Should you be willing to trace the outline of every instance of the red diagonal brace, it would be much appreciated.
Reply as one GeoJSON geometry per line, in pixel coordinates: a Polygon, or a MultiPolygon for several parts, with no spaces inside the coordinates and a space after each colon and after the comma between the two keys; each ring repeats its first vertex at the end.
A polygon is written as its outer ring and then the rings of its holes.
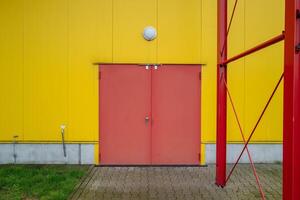
{"type": "Polygon", "coordinates": [[[227,177],[226,182],[228,181],[232,174],[236,166],[239,162],[252,137],[263,116],[271,101],[281,82],[284,76],[284,73],[283,73],[280,78],[276,86],[267,102],[267,103],[264,108],[255,125],[251,132],[251,133],[240,154],[236,162],[230,171],[228,176],[227,177]]]}
{"type": "Polygon", "coordinates": [[[227,41],[230,29],[232,24],[233,18],[235,14],[236,9],[238,1],[239,0],[235,0],[235,1],[232,13],[231,14],[230,20],[226,33],[226,38],[223,44],[222,50],[221,52],[221,56],[223,55],[225,47],[225,44],[227,41]]]}
{"type": "MultiPolygon", "coordinates": [[[[229,88],[224,78],[223,80],[226,87],[227,93],[230,100],[230,103],[234,112],[235,118],[238,124],[239,128],[244,144],[246,143],[246,141],[241,125],[237,112],[235,108],[233,100],[231,94],[229,90],[229,88]]],[[[256,170],[255,166],[250,153],[248,147],[246,147],[246,149],[248,156],[253,172],[254,175],[258,186],[259,191],[263,200],[265,200],[265,196],[263,190],[258,176],[256,170]]]]}

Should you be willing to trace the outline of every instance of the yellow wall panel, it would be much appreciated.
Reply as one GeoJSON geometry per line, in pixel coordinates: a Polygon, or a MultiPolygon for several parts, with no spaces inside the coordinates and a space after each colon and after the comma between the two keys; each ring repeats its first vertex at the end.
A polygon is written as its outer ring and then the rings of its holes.
{"type": "MultiPolygon", "coordinates": [[[[241,60],[236,62],[232,64],[228,65],[227,84],[237,113],[242,130],[244,133],[245,119],[245,74],[244,61],[243,59],[241,60]]],[[[227,141],[229,142],[233,142],[242,141],[242,138],[238,124],[234,113],[233,108],[230,102],[229,95],[227,95],[227,141]]]]}
{"type": "Polygon", "coordinates": [[[216,66],[216,50],[217,45],[216,40],[217,34],[216,26],[217,18],[216,12],[217,6],[216,1],[206,0],[202,0],[202,31],[203,29],[202,38],[202,63],[206,64],[202,69],[202,82],[201,105],[201,138],[203,143],[215,141],[216,129],[216,66]]]}
{"type": "MultiPolygon", "coordinates": [[[[246,95],[246,114],[246,132],[249,134],[268,100],[282,73],[283,63],[283,44],[278,44],[261,52],[246,59],[246,85],[245,89],[246,95]]],[[[283,81],[279,88],[256,131],[253,137],[253,141],[269,141],[271,142],[282,141],[283,110],[282,91],[283,81]]]]}
{"type": "MultiPolygon", "coordinates": [[[[227,81],[228,85],[235,107],[240,123],[244,132],[245,102],[245,67],[244,58],[228,65],[227,72],[227,81]]],[[[228,37],[228,57],[231,57],[235,55],[244,51],[245,47],[245,28],[244,13],[245,5],[244,0],[239,0],[231,26],[228,37]]],[[[230,142],[242,141],[242,137],[240,131],[235,115],[228,95],[227,102],[227,137],[227,141],[230,142]]],[[[231,15],[234,6],[235,0],[230,0],[228,7],[228,22],[230,19],[231,15]]]]}
{"type": "Polygon", "coordinates": [[[184,0],[158,0],[158,29],[157,48],[158,63],[200,63],[201,61],[200,56],[201,58],[201,1],[197,0],[189,0],[188,3],[184,0]]]}
{"type": "Polygon", "coordinates": [[[25,2],[24,25],[24,135],[24,140],[60,140],[60,125],[67,123],[68,81],[68,52],[67,48],[68,42],[68,7],[67,0],[29,0],[25,2]]]}
{"type": "MultiPolygon", "coordinates": [[[[251,131],[277,82],[280,77],[283,70],[283,45],[280,43],[265,49],[250,56],[246,57],[245,70],[245,111],[246,115],[245,117],[246,125],[245,130],[248,135],[251,131]]],[[[245,45],[246,49],[250,48],[262,42],[280,34],[284,28],[284,1],[278,0],[268,0],[264,1],[256,0],[251,1],[246,1],[245,20],[246,24],[245,31],[245,45]],[[265,8],[272,6],[272,13],[267,13],[265,8]]],[[[253,136],[253,141],[269,141],[271,142],[282,141],[282,127],[283,123],[282,118],[283,115],[282,110],[282,85],[270,106],[253,136]]]]}
{"type": "Polygon", "coordinates": [[[157,5],[155,0],[150,1],[148,0],[132,0],[128,1],[120,0],[113,0],[113,61],[121,63],[155,63],[156,59],[157,40],[149,41],[144,40],[142,36],[143,31],[146,26],[151,26],[156,27],[156,22],[157,18],[156,9],[157,5]]]}
{"type": "Polygon", "coordinates": [[[98,141],[98,66],[92,65],[92,63],[100,60],[104,62],[112,62],[112,1],[108,0],[75,0],[70,4],[69,29],[69,78],[69,95],[68,103],[69,107],[68,140],[75,141],[98,141]]]}
{"type": "Polygon", "coordinates": [[[23,48],[23,2],[16,0],[12,0],[8,1],[0,1],[0,93],[0,140],[12,140],[14,135],[18,135],[21,140],[23,137],[23,48]]]}

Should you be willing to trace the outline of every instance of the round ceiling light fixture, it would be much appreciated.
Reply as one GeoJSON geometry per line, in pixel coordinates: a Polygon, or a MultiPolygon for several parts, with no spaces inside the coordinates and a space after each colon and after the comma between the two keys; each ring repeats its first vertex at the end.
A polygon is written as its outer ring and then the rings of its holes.
{"type": "Polygon", "coordinates": [[[144,39],[148,41],[151,41],[155,39],[157,35],[156,29],[155,28],[151,26],[148,26],[144,28],[143,35],[144,39]]]}

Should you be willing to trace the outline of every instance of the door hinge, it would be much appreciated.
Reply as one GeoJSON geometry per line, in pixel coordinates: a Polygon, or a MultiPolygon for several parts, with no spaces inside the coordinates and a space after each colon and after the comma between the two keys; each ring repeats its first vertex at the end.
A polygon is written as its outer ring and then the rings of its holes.
{"type": "Polygon", "coordinates": [[[296,45],[295,49],[296,53],[299,53],[300,51],[300,43],[296,45]]]}
{"type": "Polygon", "coordinates": [[[198,155],[199,163],[201,161],[201,157],[199,152],[198,155]]]}
{"type": "MultiPolygon", "coordinates": [[[[296,53],[299,53],[300,51],[300,43],[298,43],[295,48],[296,53]]],[[[296,11],[296,19],[300,19],[300,11],[298,8],[296,11]]]]}
{"type": "Polygon", "coordinates": [[[201,80],[201,72],[199,72],[199,80],[201,80]]]}
{"type": "Polygon", "coordinates": [[[101,80],[101,72],[99,72],[98,79],[101,80]]]}

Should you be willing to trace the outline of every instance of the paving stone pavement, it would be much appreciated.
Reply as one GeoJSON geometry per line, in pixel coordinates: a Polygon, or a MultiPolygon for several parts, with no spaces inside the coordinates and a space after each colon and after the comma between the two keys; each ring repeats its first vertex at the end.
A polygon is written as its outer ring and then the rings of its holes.
{"type": "MultiPolygon", "coordinates": [[[[89,200],[89,199],[110,200],[117,200],[121,199],[128,200],[187,200],[210,199],[220,200],[261,199],[260,194],[258,191],[255,179],[252,173],[251,168],[248,164],[239,164],[225,188],[218,187],[214,184],[215,170],[215,166],[211,165],[204,167],[96,167],[92,169],[89,176],[83,181],[78,189],[74,194],[71,199],[89,200]]],[[[281,172],[282,168],[281,164],[256,164],[257,172],[259,176],[267,199],[281,199],[282,193],[282,174],[281,172]]]]}

